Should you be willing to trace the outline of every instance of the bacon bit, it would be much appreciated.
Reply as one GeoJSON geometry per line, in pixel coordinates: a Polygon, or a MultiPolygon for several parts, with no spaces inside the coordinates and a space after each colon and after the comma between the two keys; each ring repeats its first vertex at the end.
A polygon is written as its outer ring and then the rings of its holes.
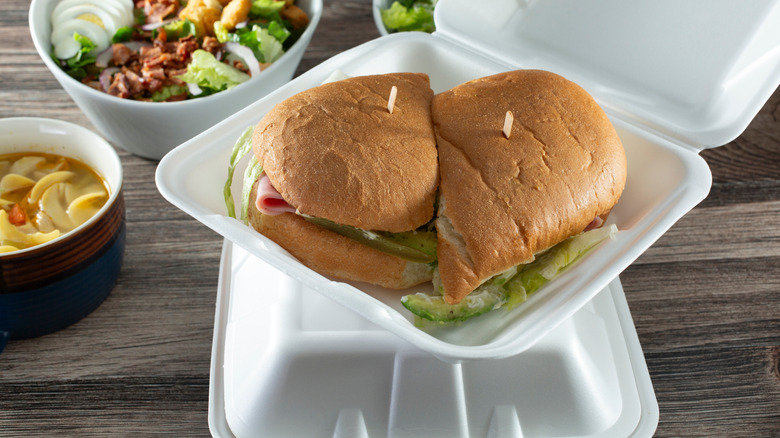
{"type": "Polygon", "coordinates": [[[202,43],[202,49],[207,51],[214,55],[222,50],[222,44],[216,38],[208,36],[204,36],[202,43]]]}
{"type": "Polygon", "coordinates": [[[392,86],[389,97],[387,107],[390,114],[392,114],[393,113],[394,105],[396,99],[397,93],[397,88],[396,86],[392,86]]]}
{"type": "Polygon", "coordinates": [[[144,1],[144,11],[146,15],[146,23],[158,23],[163,21],[167,18],[173,16],[177,11],[179,7],[178,2],[169,0],[165,1],[158,0],[154,1],[144,1]]]}
{"type": "Polygon", "coordinates": [[[156,30],[158,30],[156,40],[162,41],[163,42],[167,42],[167,33],[164,27],[160,27],[156,30]]]}
{"type": "Polygon", "coordinates": [[[133,59],[138,57],[137,53],[129,48],[124,44],[120,43],[112,44],[112,61],[114,65],[124,65],[132,61],[133,59]]]}
{"type": "Polygon", "coordinates": [[[503,134],[508,140],[510,136],[513,123],[513,114],[511,111],[507,111],[505,118],[503,129],[503,134]]]}
{"type": "MultiPolygon", "coordinates": [[[[201,48],[213,53],[221,53],[225,48],[216,38],[204,37],[202,44],[193,34],[171,42],[162,28],[159,28],[152,44],[144,43],[139,44],[138,40],[112,46],[112,55],[109,66],[120,68],[119,72],[115,73],[108,87],[103,87],[92,78],[91,82],[85,81],[88,85],[118,97],[140,100],[149,100],[155,92],[167,86],[185,84],[177,77],[187,71],[187,64],[190,60],[194,51],[201,48]]],[[[152,9],[157,8],[156,4],[178,5],[178,0],[138,0],[134,2],[137,7],[152,9]]],[[[142,33],[151,39],[151,32],[142,33]]]]}
{"type": "Polygon", "coordinates": [[[122,98],[126,98],[130,97],[130,87],[127,80],[126,75],[122,72],[114,74],[112,82],[106,91],[108,94],[122,98]]]}
{"type": "Polygon", "coordinates": [[[14,204],[9,214],[9,222],[16,226],[20,226],[24,225],[27,221],[27,217],[26,212],[22,209],[18,203],[14,204]]]}

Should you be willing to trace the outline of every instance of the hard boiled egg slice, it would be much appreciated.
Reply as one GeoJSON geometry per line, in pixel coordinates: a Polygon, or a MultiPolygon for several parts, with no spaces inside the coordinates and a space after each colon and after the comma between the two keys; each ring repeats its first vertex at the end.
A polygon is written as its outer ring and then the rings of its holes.
{"type": "Polygon", "coordinates": [[[129,0],[103,0],[99,2],[91,2],[83,0],[63,0],[57,4],[52,13],[51,18],[52,25],[62,20],[59,18],[62,13],[68,9],[78,6],[89,6],[102,8],[111,13],[117,17],[124,17],[122,21],[132,21],[134,4],[129,0]]]}
{"type": "Polygon", "coordinates": [[[73,37],[75,32],[90,39],[96,46],[95,50],[100,51],[105,50],[109,44],[109,37],[103,28],[86,20],[74,19],[58,25],[53,31],[51,38],[55,56],[60,59],[67,59],[75,55],[80,50],[81,46],[73,37]]]}
{"type": "Polygon", "coordinates": [[[108,46],[111,38],[120,27],[129,26],[133,23],[132,3],[120,0],[105,0],[95,3],[86,2],[82,0],[64,0],[57,5],[51,15],[52,29],[51,41],[54,48],[55,56],[61,59],[66,59],[75,55],[82,46],[72,38],[74,33],[78,33],[90,39],[96,46],[97,51],[105,50],[108,46]]]}
{"type": "Polygon", "coordinates": [[[110,10],[102,7],[88,4],[83,4],[61,10],[58,15],[52,15],[53,24],[55,28],[60,24],[75,19],[79,19],[87,21],[97,25],[103,29],[112,36],[122,24],[122,19],[121,15],[117,14],[110,10]]]}

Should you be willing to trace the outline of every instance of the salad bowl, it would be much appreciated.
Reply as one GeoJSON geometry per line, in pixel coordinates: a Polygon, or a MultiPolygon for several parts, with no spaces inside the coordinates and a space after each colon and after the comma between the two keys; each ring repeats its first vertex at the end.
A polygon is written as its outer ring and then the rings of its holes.
{"type": "Polygon", "coordinates": [[[296,3],[308,14],[310,20],[306,29],[288,51],[258,75],[230,89],[203,97],[175,102],[149,102],[118,98],[92,88],[69,76],[52,57],[50,17],[59,0],[32,0],[29,12],[29,25],[33,42],[37,51],[44,63],[68,94],[102,135],[111,142],[133,154],[146,158],[158,160],[175,147],[264,96],[290,80],[293,76],[319,22],[322,12],[322,0],[300,0],[296,3]]]}

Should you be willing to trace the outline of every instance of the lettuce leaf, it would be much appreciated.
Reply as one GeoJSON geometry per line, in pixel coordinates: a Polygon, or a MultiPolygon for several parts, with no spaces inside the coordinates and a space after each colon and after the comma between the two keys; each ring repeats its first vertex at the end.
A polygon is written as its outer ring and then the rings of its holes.
{"type": "Polygon", "coordinates": [[[284,52],[283,47],[281,42],[269,33],[267,29],[258,27],[257,33],[257,37],[260,42],[260,50],[262,53],[264,62],[269,63],[275,62],[277,60],[282,56],[284,52]]]}
{"type": "Polygon", "coordinates": [[[228,176],[223,190],[224,198],[229,217],[236,218],[235,209],[235,204],[233,198],[231,189],[236,165],[244,156],[252,150],[252,134],[255,126],[248,126],[237,140],[232,150],[228,168],[228,176]]]}
{"type": "Polygon", "coordinates": [[[263,18],[273,20],[279,20],[279,11],[285,7],[285,1],[265,0],[253,0],[250,12],[250,18],[263,18]]]}
{"type": "Polygon", "coordinates": [[[282,42],[269,33],[269,30],[258,25],[253,25],[251,28],[237,29],[235,34],[228,35],[230,41],[234,41],[251,49],[259,62],[264,63],[272,63],[281,57],[284,53],[282,42]]]}
{"type": "MultiPolygon", "coordinates": [[[[73,35],[74,40],[79,43],[81,47],[75,55],[65,60],[65,65],[63,69],[68,75],[80,81],[88,75],[87,71],[85,67],[96,63],[96,56],[90,54],[96,47],[96,46],[91,39],[75,32],[73,35]]],[[[52,52],[52,56],[58,64],[59,62],[52,52]]]]}
{"type": "Polygon", "coordinates": [[[394,1],[390,8],[381,11],[382,20],[386,28],[390,31],[412,31],[433,32],[435,28],[433,17],[434,4],[427,2],[414,2],[410,7],[405,6],[398,1],[394,1]]]}
{"type": "Polygon", "coordinates": [[[252,154],[247,167],[245,171],[243,180],[242,199],[241,207],[242,207],[240,220],[245,223],[248,223],[248,208],[251,201],[250,197],[252,188],[255,182],[263,172],[263,167],[257,160],[256,156],[252,154]]]}
{"type": "Polygon", "coordinates": [[[196,35],[196,28],[193,22],[187,19],[182,20],[176,20],[164,25],[163,28],[165,30],[168,41],[173,41],[185,37],[189,35],[196,35]]]}
{"type": "Polygon", "coordinates": [[[204,50],[199,49],[193,52],[191,61],[185,74],[177,76],[182,80],[188,83],[196,85],[202,89],[205,95],[229,89],[249,79],[250,76],[233,67],[219,61],[210,53],[204,50]]]}
{"type": "Polygon", "coordinates": [[[188,90],[186,86],[174,84],[162,88],[158,91],[154,92],[152,96],[152,101],[156,102],[160,102],[165,101],[171,97],[186,94],[188,90]]]}
{"type": "Polygon", "coordinates": [[[119,43],[123,43],[131,40],[136,31],[135,27],[126,26],[118,29],[112,37],[111,42],[112,44],[119,43]]]}

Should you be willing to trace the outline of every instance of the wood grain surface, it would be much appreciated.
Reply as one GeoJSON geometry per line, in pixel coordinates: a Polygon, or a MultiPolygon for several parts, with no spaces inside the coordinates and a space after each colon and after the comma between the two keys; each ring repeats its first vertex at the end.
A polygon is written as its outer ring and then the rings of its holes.
{"type": "MultiPolygon", "coordinates": [[[[744,133],[730,144],[701,153],[713,171],[713,186],[707,199],[687,215],[620,276],[651,374],[660,410],[657,437],[780,437],[780,91],[776,91],[744,133]]],[[[208,436],[207,406],[212,335],[222,238],[162,199],[154,183],[155,162],[120,152],[125,172],[127,215],[127,252],[118,284],[108,299],[89,317],[62,331],[38,338],[11,342],[0,356],[0,437],[55,436],[208,436]]],[[[31,116],[57,118],[95,129],[56,82],[35,51],[27,27],[28,0],[2,0],[0,8],[0,117],[31,116]]],[[[369,1],[325,1],[323,18],[298,69],[299,74],[341,51],[377,37],[369,1]]]]}

